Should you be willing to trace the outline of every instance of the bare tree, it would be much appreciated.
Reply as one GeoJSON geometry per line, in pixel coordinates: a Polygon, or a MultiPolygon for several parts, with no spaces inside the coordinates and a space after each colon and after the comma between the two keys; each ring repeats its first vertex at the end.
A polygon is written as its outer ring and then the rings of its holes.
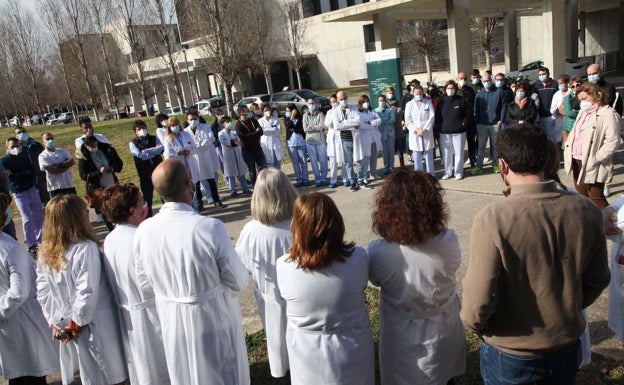
{"type": "Polygon", "coordinates": [[[190,6],[189,2],[178,2],[178,18],[181,12],[191,21],[192,31],[199,43],[198,48],[207,59],[208,66],[216,76],[225,89],[226,102],[227,110],[231,113],[233,108],[232,93],[233,86],[237,79],[251,67],[251,61],[255,60],[256,47],[249,43],[248,39],[255,34],[258,28],[256,17],[257,10],[261,8],[262,4],[260,0],[199,0],[190,6]]]}
{"type": "Polygon", "coordinates": [[[288,28],[288,38],[286,41],[290,56],[289,63],[292,68],[296,72],[298,88],[302,88],[301,75],[301,70],[306,63],[305,54],[306,50],[312,49],[310,40],[306,38],[307,28],[307,21],[301,17],[300,1],[290,0],[285,3],[284,10],[286,16],[286,20],[288,28]]]}
{"type": "Polygon", "coordinates": [[[412,21],[408,20],[403,20],[399,21],[399,27],[403,43],[407,48],[423,56],[425,61],[427,76],[427,80],[430,84],[433,80],[430,60],[431,56],[435,51],[438,43],[442,24],[441,20],[429,19],[412,21]]]}
{"type": "Polygon", "coordinates": [[[155,29],[159,39],[155,40],[154,49],[156,53],[161,57],[169,69],[172,77],[174,89],[178,101],[177,105],[182,106],[184,102],[181,79],[177,64],[180,51],[176,41],[174,33],[178,34],[172,27],[174,24],[175,10],[173,1],[159,0],[151,0],[152,4],[155,9],[155,14],[157,18],[156,24],[159,26],[155,29]]]}
{"type": "Polygon", "coordinates": [[[265,6],[260,9],[258,16],[258,24],[265,27],[259,28],[257,34],[253,35],[250,44],[256,45],[257,49],[255,56],[255,60],[252,61],[252,70],[257,73],[262,74],[265,78],[267,93],[273,93],[273,89],[271,79],[271,75],[274,70],[275,57],[276,49],[283,44],[285,36],[282,36],[271,29],[270,27],[274,22],[273,17],[274,11],[271,6],[265,6]]]}
{"type": "Polygon", "coordinates": [[[498,22],[498,18],[488,17],[476,17],[474,23],[474,29],[476,29],[478,40],[485,57],[486,69],[491,71],[492,67],[491,60],[491,44],[494,33],[494,30],[498,22]]]}

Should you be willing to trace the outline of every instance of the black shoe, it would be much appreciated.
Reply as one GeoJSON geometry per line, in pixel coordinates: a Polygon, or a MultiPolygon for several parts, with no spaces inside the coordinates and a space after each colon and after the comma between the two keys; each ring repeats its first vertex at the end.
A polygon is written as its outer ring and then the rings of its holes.
{"type": "Polygon", "coordinates": [[[220,201],[218,201],[214,203],[215,207],[218,208],[223,208],[228,207],[220,201]]]}
{"type": "Polygon", "coordinates": [[[32,259],[37,259],[38,247],[38,245],[35,245],[28,248],[28,253],[34,258],[32,259]]]}
{"type": "Polygon", "coordinates": [[[350,192],[355,192],[359,190],[359,188],[357,184],[356,183],[352,183],[350,188],[350,192]]]}
{"type": "Polygon", "coordinates": [[[200,212],[204,210],[204,206],[203,203],[199,203],[201,204],[198,204],[197,209],[198,212],[200,212]]]}
{"type": "Polygon", "coordinates": [[[362,182],[358,184],[361,189],[365,189],[369,190],[374,188],[373,187],[367,183],[366,182],[362,182]]]}

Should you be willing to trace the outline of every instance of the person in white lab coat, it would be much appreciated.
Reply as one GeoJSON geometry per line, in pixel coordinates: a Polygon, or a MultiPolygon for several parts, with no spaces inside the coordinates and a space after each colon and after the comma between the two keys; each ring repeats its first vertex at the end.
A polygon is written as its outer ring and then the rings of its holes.
{"type": "Polygon", "coordinates": [[[37,266],[37,298],[43,310],[44,315],[52,328],[55,336],[63,342],[60,346],[61,369],[64,385],[72,382],[77,358],[81,379],[84,384],[95,385],[123,384],[128,377],[124,356],[117,309],[111,289],[102,270],[101,254],[97,238],[88,219],[88,211],[85,203],[77,194],[55,196],[46,206],[42,241],[37,266]]]}
{"type": "Polygon", "coordinates": [[[161,323],[165,353],[171,384],[176,385],[250,385],[250,377],[240,307],[236,294],[246,287],[248,280],[248,273],[238,257],[223,223],[216,219],[199,215],[191,207],[194,185],[183,163],[174,159],[167,159],[156,168],[153,175],[155,189],[165,202],[158,214],[142,222],[137,228],[133,243],[139,285],[144,290],[155,294],[156,307],[161,323]]]}
{"type": "Polygon", "coordinates": [[[368,246],[370,279],[373,284],[381,287],[379,356],[382,385],[396,385],[419,384],[444,385],[465,371],[466,350],[464,329],[460,317],[460,303],[456,290],[456,272],[461,262],[458,238],[453,230],[446,228],[447,212],[442,196],[442,188],[434,178],[424,172],[398,169],[387,178],[376,198],[376,204],[373,214],[373,230],[384,238],[372,241],[368,246]],[[410,196],[409,201],[399,200],[396,196],[410,196]],[[397,216],[408,220],[396,222],[397,216]]]}
{"type": "Polygon", "coordinates": [[[346,165],[345,165],[341,138],[340,133],[334,126],[333,119],[334,114],[339,112],[339,105],[335,94],[330,97],[332,109],[327,112],[325,119],[325,126],[328,128],[326,138],[326,143],[327,155],[329,159],[329,170],[330,178],[328,188],[337,188],[338,164],[342,162],[341,177],[343,186],[348,187],[350,184],[347,175],[346,165]]]}
{"type": "MultiPolygon", "coordinates": [[[[36,297],[34,267],[33,260],[24,247],[10,236],[0,232],[0,372],[8,381],[9,385],[19,384],[32,385],[43,385],[47,384],[45,376],[59,370],[58,343],[51,340],[48,326],[36,297]]],[[[11,200],[9,195],[0,192],[0,223],[4,223],[7,216],[6,212],[11,200]]]]}
{"type": "Polygon", "coordinates": [[[223,128],[218,134],[220,143],[222,144],[223,158],[224,176],[228,186],[231,198],[237,196],[235,181],[238,178],[243,194],[251,194],[247,183],[246,174],[248,170],[242,154],[241,146],[241,142],[229,116],[223,116],[220,121],[223,128]]]}
{"type": "Polygon", "coordinates": [[[413,153],[414,165],[414,169],[418,171],[423,171],[422,162],[424,156],[425,160],[427,173],[434,175],[434,138],[433,127],[435,119],[435,114],[433,105],[429,99],[425,98],[422,87],[419,84],[412,89],[414,97],[411,101],[406,104],[405,113],[405,120],[409,135],[409,148],[413,153]]]}
{"type": "Polygon", "coordinates": [[[343,219],[334,202],[326,195],[319,192],[298,197],[295,203],[291,228],[293,242],[289,253],[277,260],[277,281],[280,293],[286,302],[287,320],[286,337],[292,384],[357,385],[374,385],[374,349],[371,330],[365,302],[365,290],[368,278],[368,260],[365,250],[343,240],[345,229],[343,219]]]}
{"type": "Polygon", "coordinates": [[[376,111],[370,106],[370,98],[366,95],[361,95],[358,101],[358,108],[360,115],[359,135],[354,135],[354,158],[357,163],[358,182],[361,188],[367,181],[367,174],[370,174],[371,179],[378,179],[376,168],[377,150],[381,148],[381,136],[379,135],[378,128],[381,124],[381,120],[376,111]]]}
{"type": "Polygon", "coordinates": [[[277,285],[276,262],[278,258],[287,253],[291,244],[291,234],[290,227],[294,204],[298,193],[284,173],[274,168],[260,170],[251,200],[251,211],[254,219],[245,225],[236,244],[236,250],[247,269],[252,276],[254,283],[254,292],[261,320],[266,334],[269,363],[272,376],[278,378],[287,376],[289,368],[286,341],[286,304],[280,295],[277,285]]]}
{"type": "Polygon", "coordinates": [[[262,110],[263,116],[257,118],[259,123],[262,128],[263,133],[260,139],[260,143],[266,159],[267,167],[273,167],[281,170],[281,163],[284,158],[283,148],[281,142],[281,134],[282,130],[280,121],[277,117],[272,115],[270,105],[265,105],[262,110]]]}
{"type": "Polygon", "coordinates": [[[159,318],[156,310],[153,292],[143,293],[137,282],[135,257],[132,251],[132,243],[137,226],[147,217],[148,210],[138,187],[132,184],[115,184],[97,192],[96,197],[101,203],[102,212],[109,221],[116,224],[115,229],[105,238],[103,265],[121,315],[121,328],[131,385],[153,385],[170,383],[167,368],[159,318]]]}

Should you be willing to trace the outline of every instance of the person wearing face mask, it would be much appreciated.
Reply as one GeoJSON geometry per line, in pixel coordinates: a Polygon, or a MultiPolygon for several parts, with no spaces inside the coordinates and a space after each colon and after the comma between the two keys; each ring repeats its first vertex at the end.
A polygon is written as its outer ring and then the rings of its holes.
{"type": "MultiPolygon", "coordinates": [[[[405,166],[404,154],[409,152],[407,147],[406,136],[406,132],[404,129],[404,110],[402,105],[396,97],[395,91],[395,87],[388,87],[385,94],[386,98],[387,106],[391,108],[395,113],[394,132],[395,141],[394,144],[394,148],[398,155],[400,168],[405,166]]],[[[394,159],[390,164],[394,165],[394,159]]]]}
{"type": "Polygon", "coordinates": [[[219,139],[222,144],[224,164],[224,176],[228,184],[230,196],[235,198],[237,195],[235,183],[235,179],[238,178],[243,194],[250,194],[245,175],[248,171],[242,155],[240,140],[229,116],[222,116],[220,123],[223,128],[219,133],[219,139]]]}
{"type": "Polygon", "coordinates": [[[147,205],[147,216],[152,217],[153,185],[151,178],[152,172],[162,160],[162,155],[164,148],[159,138],[148,133],[147,126],[143,121],[137,120],[133,125],[133,129],[135,136],[129,143],[130,152],[133,156],[135,166],[139,177],[140,187],[143,196],[147,205]]]}
{"type": "Polygon", "coordinates": [[[535,123],[538,115],[538,110],[536,106],[529,97],[527,90],[528,90],[528,85],[523,82],[519,82],[516,87],[515,98],[508,106],[505,119],[507,124],[514,124],[535,123]]]}
{"type": "Polygon", "coordinates": [[[306,134],[305,138],[306,148],[312,168],[315,180],[315,187],[327,186],[327,160],[326,141],[324,131],[324,125],[325,117],[323,113],[318,110],[317,102],[313,97],[307,101],[308,105],[308,112],[303,115],[303,127],[306,134]]]}
{"type": "MultiPolygon", "coordinates": [[[[123,162],[112,145],[104,143],[100,143],[95,136],[87,136],[81,148],[81,156],[78,160],[78,168],[81,179],[86,182],[86,190],[88,199],[91,205],[95,210],[97,214],[101,213],[99,206],[91,202],[91,196],[97,190],[108,186],[118,182],[116,174],[122,171],[123,162]]],[[[113,228],[112,223],[104,219],[104,223],[110,232],[113,228]]]]}
{"type": "Polygon", "coordinates": [[[564,100],[569,91],[568,84],[571,78],[566,74],[561,74],[557,79],[557,85],[558,89],[553,96],[550,107],[550,112],[555,120],[555,130],[557,134],[561,133],[561,138],[559,142],[559,148],[561,145],[563,134],[563,124],[565,113],[565,109],[564,100]]]}
{"type": "Polygon", "coordinates": [[[15,137],[19,140],[20,146],[20,155],[25,157],[32,163],[36,170],[36,175],[37,179],[36,184],[40,196],[41,202],[45,205],[49,201],[50,197],[47,188],[46,173],[41,170],[38,159],[39,156],[44,149],[44,146],[29,136],[25,128],[21,127],[16,127],[14,131],[15,137]]]}
{"type": "Polygon", "coordinates": [[[613,163],[613,155],[621,141],[619,134],[620,117],[614,109],[608,105],[608,97],[602,88],[594,83],[585,83],[577,92],[581,111],[578,116],[573,128],[568,137],[564,149],[564,163],[565,171],[573,176],[575,189],[581,194],[587,196],[600,208],[607,207],[608,203],[604,194],[604,187],[609,175],[609,170],[613,163]]]}
{"type": "Polygon", "coordinates": [[[57,195],[64,194],[76,194],[76,190],[70,169],[76,163],[68,151],[63,148],[57,148],[54,138],[52,133],[47,132],[42,134],[42,140],[46,149],[39,154],[38,161],[41,170],[46,172],[47,188],[50,199],[57,195]]]}
{"type": "Polygon", "coordinates": [[[607,82],[604,78],[601,68],[599,64],[594,63],[588,66],[586,71],[587,73],[587,78],[588,82],[597,84],[602,88],[607,96],[607,104],[614,108],[617,113],[622,117],[623,113],[623,100],[621,94],[618,98],[615,88],[612,84],[607,82]]]}
{"type": "Polygon", "coordinates": [[[119,183],[108,187],[99,191],[96,198],[100,203],[103,215],[110,221],[116,225],[114,230],[106,236],[103,246],[102,264],[116,303],[119,309],[122,339],[128,365],[129,378],[132,384],[170,384],[167,368],[161,330],[161,324],[156,310],[154,293],[141,291],[136,274],[136,258],[132,250],[134,235],[138,226],[148,217],[147,203],[143,198],[138,187],[132,184],[119,183]]]}
{"type": "Polygon", "coordinates": [[[76,157],[80,157],[81,153],[80,149],[81,149],[84,139],[88,136],[95,136],[100,143],[110,144],[107,138],[103,135],[95,132],[92,122],[89,116],[82,116],[78,118],[78,123],[80,127],[82,134],[81,136],[75,139],[75,144],[76,157]]]}
{"type": "Polygon", "coordinates": [[[325,126],[328,128],[326,138],[326,145],[327,155],[329,159],[329,168],[330,178],[328,188],[337,188],[338,164],[342,162],[341,174],[342,184],[346,187],[350,185],[347,174],[346,165],[344,158],[342,142],[340,132],[334,127],[334,118],[335,114],[340,113],[340,109],[336,94],[332,94],[330,98],[331,109],[327,113],[325,119],[325,126]]]}
{"type": "Polygon", "coordinates": [[[167,131],[168,119],[169,119],[168,115],[163,113],[159,113],[155,118],[155,123],[157,128],[156,131],[156,135],[162,144],[163,143],[164,143],[167,131]]]}
{"type": "MultiPolygon", "coordinates": [[[[378,98],[378,107],[375,111],[381,120],[381,124],[378,126],[378,130],[381,142],[382,155],[384,166],[383,175],[389,175],[394,169],[395,136],[396,111],[393,108],[389,106],[386,96],[380,95],[378,98]]],[[[371,167],[372,170],[377,168],[376,167],[371,167]]]]}
{"type": "Polygon", "coordinates": [[[303,121],[295,104],[287,105],[284,119],[286,128],[286,141],[289,154],[294,168],[296,179],[295,187],[308,186],[309,184],[308,168],[306,159],[307,157],[307,151],[305,139],[306,135],[303,126],[303,121]]]}
{"type": "Polygon", "coordinates": [[[424,93],[422,87],[418,86],[413,89],[414,99],[406,105],[405,116],[406,125],[409,131],[409,148],[413,151],[414,167],[416,171],[423,171],[423,156],[425,159],[427,173],[433,176],[435,175],[434,164],[434,137],[433,128],[435,120],[435,114],[433,106],[430,100],[424,97],[424,93]]]}
{"type": "Polygon", "coordinates": [[[165,346],[165,358],[172,384],[228,384],[239,385],[251,383],[239,302],[235,293],[244,291],[249,279],[249,274],[236,252],[224,225],[220,220],[198,214],[191,208],[194,184],[182,161],[167,158],[154,170],[153,179],[155,189],[165,202],[159,212],[139,225],[133,238],[133,253],[136,259],[136,275],[139,287],[146,293],[155,292],[155,301],[165,346]]]}
{"type": "Polygon", "coordinates": [[[262,110],[263,116],[257,119],[263,131],[263,134],[260,139],[260,143],[266,160],[267,166],[281,169],[281,163],[284,158],[284,154],[281,142],[281,132],[282,130],[280,122],[277,117],[272,115],[270,106],[265,105],[262,110]]]}
{"type": "Polygon", "coordinates": [[[533,86],[538,93],[540,102],[538,106],[539,121],[540,125],[544,128],[549,138],[556,144],[561,142],[562,134],[556,130],[555,122],[555,118],[550,111],[550,108],[554,94],[558,91],[558,85],[550,76],[549,69],[546,67],[540,67],[538,70],[538,80],[533,86]]]}
{"type": "Polygon", "coordinates": [[[240,118],[235,126],[236,132],[241,142],[241,146],[242,154],[248,169],[250,177],[251,185],[255,184],[257,173],[262,169],[266,167],[267,163],[261,144],[261,138],[263,134],[262,128],[249,110],[247,106],[242,106],[240,110],[240,118]]]}
{"type": "MultiPolygon", "coordinates": [[[[333,127],[340,132],[340,136],[342,143],[344,162],[346,166],[347,173],[347,177],[350,183],[350,192],[355,192],[359,190],[357,180],[357,176],[353,167],[354,151],[354,138],[359,129],[360,123],[360,114],[357,107],[348,103],[348,96],[345,91],[339,90],[336,94],[339,105],[337,110],[333,115],[333,127]]],[[[343,178],[344,181],[344,173],[343,178]]]]}
{"type": "MultiPolygon", "coordinates": [[[[220,171],[221,169],[222,174],[224,170],[223,165],[223,157],[222,146],[219,139],[218,135],[222,128],[223,128],[220,123],[221,119],[224,115],[223,109],[217,109],[214,115],[215,120],[210,126],[213,133],[215,139],[215,143],[214,143],[217,155],[220,171]]],[[[218,172],[215,178],[218,182],[218,172]]]]}
{"type": "Polygon", "coordinates": [[[496,139],[499,131],[504,123],[507,107],[506,96],[503,90],[494,86],[490,75],[487,72],[483,77],[483,87],[477,94],[475,98],[474,111],[477,124],[478,140],[478,149],[476,166],[471,171],[472,176],[482,173],[486,146],[489,140],[492,157],[492,168],[495,173],[500,173],[498,165],[496,146],[496,139]]]}
{"type": "Polygon", "coordinates": [[[464,156],[464,150],[466,139],[466,123],[471,110],[466,101],[463,97],[457,94],[457,84],[452,80],[448,80],[445,84],[445,95],[441,98],[435,111],[436,123],[440,130],[440,142],[443,153],[444,171],[443,180],[449,179],[454,174],[456,180],[463,180],[464,156]]]}
{"type": "Polygon", "coordinates": [[[187,126],[185,131],[191,135],[195,143],[195,152],[191,155],[197,165],[198,177],[199,181],[196,184],[196,188],[198,207],[199,211],[203,210],[202,194],[201,190],[203,189],[206,195],[210,194],[210,198],[208,199],[208,203],[214,203],[215,207],[222,208],[226,206],[220,201],[215,175],[218,175],[218,160],[214,143],[215,139],[209,126],[205,123],[200,123],[200,115],[196,112],[192,112],[187,115],[187,126]]]}
{"type": "Polygon", "coordinates": [[[263,109],[260,108],[258,104],[254,102],[255,103],[251,103],[249,108],[252,113],[253,117],[259,120],[263,117],[263,109]]]}
{"type": "Polygon", "coordinates": [[[470,77],[471,77],[470,86],[474,89],[475,93],[479,92],[483,87],[482,78],[479,69],[476,68],[472,70],[470,77]]]}
{"type": "Polygon", "coordinates": [[[361,95],[358,101],[358,108],[360,115],[360,125],[358,131],[354,133],[354,147],[353,155],[357,165],[358,182],[359,188],[366,189],[372,189],[372,186],[368,185],[367,180],[378,179],[376,167],[377,161],[377,148],[381,148],[381,142],[378,127],[381,123],[381,120],[377,114],[370,105],[370,98],[366,95],[361,95]],[[372,159],[375,159],[373,163],[372,159]]]}
{"type": "Polygon", "coordinates": [[[39,192],[36,186],[36,171],[32,163],[27,159],[20,155],[20,147],[18,139],[11,137],[6,142],[7,154],[0,159],[0,164],[5,170],[8,175],[9,183],[9,187],[22,218],[22,225],[25,242],[29,252],[34,257],[41,242],[43,219],[43,212],[39,192]]]}
{"type": "Polygon", "coordinates": [[[579,90],[582,85],[582,79],[579,77],[575,77],[570,80],[569,87],[569,91],[564,100],[564,109],[565,113],[563,125],[563,129],[562,148],[564,146],[570,131],[573,129],[575,121],[579,113],[580,109],[580,102],[576,94],[576,91],[579,90]]]}
{"type": "Polygon", "coordinates": [[[469,110],[469,111],[466,121],[466,139],[468,150],[468,160],[465,162],[464,167],[468,166],[473,167],[476,165],[477,155],[477,133],[476,122],[473,111],[475,98],[476,94],[474,89],[467,77],[466,73],[462,71],[458,73],[456,79],[457,89],[456,93],[464,99],[469,110]]]}

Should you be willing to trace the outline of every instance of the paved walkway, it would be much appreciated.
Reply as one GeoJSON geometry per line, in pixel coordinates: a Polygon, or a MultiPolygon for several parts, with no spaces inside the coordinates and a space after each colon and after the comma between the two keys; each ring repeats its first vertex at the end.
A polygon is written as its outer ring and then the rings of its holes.
{"type": "MultiPolygon", "coordinates": [[[[501,192],[504,186],[500,175],[491,173],[491,165],[486,164],[484,174],[473,176],[466,172],[466,177],[461,182],[453,179],[441,182],[445,190],[445,197],[449,210],[449,227],[454,229],[459,237],[462,256],[462,263],[457,275],[458,289],[461,294],[461,283],[465,274],[469,252],[469,240],[473,217],[477,211],[489,203],[502,198],[501,192]]],[[[333,198],[344,217],[346,229],[346,239],[351,240],[364,247],[373,239],[378,237],[371,231],[371,211],[376,190],[361,190],[352,194],[345,186],[336,189],[308,187],[299,189],[300,193],[322,191],[333,198]]],[[[598,300],[588,308],[593,352],[624,361],[624,351],[618,338],[607,327],[608,290],[605,290],[598,300]]],[[[224,209],[216,209],[210,206],[202,213],[219,219],[224,222],[233,242],[236,242],[242,228],[251,218],[249,198],[240,196],[230,199],[226,189],[222,187],[220,191],[223,201],[229,206],[224,209]]],[[[247,333],[253,333],[263,328],[258,316],[251,283],[240,296],[244,328],[247,333]]],[[[618,198],[624,191],[624,152],[620,151],[616,156],[616,167],[610,202],[618,198]]],[[[95,222],[95,217],[91,211],[91,218],[101,236],[106,236],[105,226],[95,222]]],[[[293,167],[289,164],[282,168],[294,180],[293,167]]],[[[572,182],[561,170],[560,175],[564,183],[571,186],[572,182]]],[[[439,159],[435,161],[438,178],[442,175],[439,159]]],[[[18,236],[22,237],[21,225],[18,220],[17,227],[18,236]]],[[[376,181],[372,186],[380,186],[384,181],[376,181]]],[[[397,197],[397,199],[409,199],[406,197],[397,197]]],[[[7,383],[0,380],[0,385],[7,383]]]]}

